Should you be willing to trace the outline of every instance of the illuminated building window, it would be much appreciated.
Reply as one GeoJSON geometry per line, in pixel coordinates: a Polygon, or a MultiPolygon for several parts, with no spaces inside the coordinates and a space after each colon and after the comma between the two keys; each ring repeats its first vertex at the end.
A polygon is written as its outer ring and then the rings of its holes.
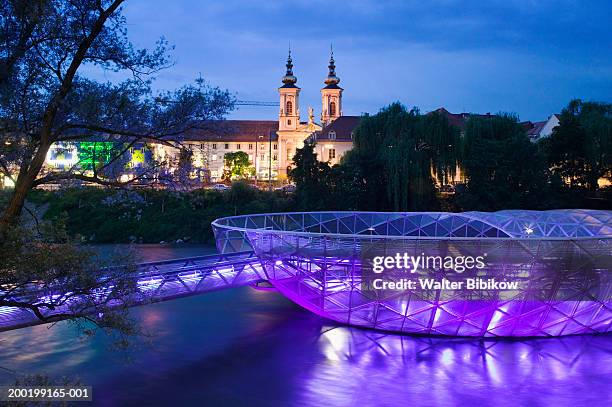
{"type": "Polygon", "coordinates": [[[329,110],[330,116],[335,116],[336,114],[336,103],[332,101],[331,103],[330,101],[329,110]]]}
{"type": "Polygon", "coordinates": [[[212,155],[212,159],[213,161],[217,160],[217,155],[215,154],[212,155]]]}
{"type": "Polygon", "coordinates": [[[335,159],[336,153],[335,149],[331,148],[333,149],[329,149],[328,152],[329,160],[331,160],[335,159]]]}

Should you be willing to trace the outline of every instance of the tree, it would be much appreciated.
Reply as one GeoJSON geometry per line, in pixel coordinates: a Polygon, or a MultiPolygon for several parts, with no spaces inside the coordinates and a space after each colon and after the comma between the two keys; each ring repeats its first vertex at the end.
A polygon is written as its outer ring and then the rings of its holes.
{"type": "Polygon", "coordinates": [[[458,198],[459,203],[463,210],[483,210],[487,211],[504,209],[519,208],[542,209],[547,205],[548,178],[545,160],[538,152],[537,146],[530,142],[523,128],[514,116],[501,114],[484,118],[472,117],[467,121],[463,143],[463,154],[462,167],[467,178],[466,189],[458,198]]]}
{"type": "Polygon", "coordinates": [[[197,185],[197,180],[194,179],[193,174],[194,169],[193,160],[193,156],[194,154],[192,150],[185,148],[181,148],[179,152],[178,162],[176,168],[176,176],[178,189],[185,190],[189,190],[197,185]]]}
{"type": "Polygon", "coordinates": [[[439,114],[421,115],[416,108],[409,111],[398,102],[382,109],[377,115],[364,115],[354,132],[354,147],[342,159],[340,164],[332,167],[318,161],[314,152],[314,144],[308,143],[296,153],[294,160],[296,166],[289,175],[297,184],[296,196],[298,203],[306,209],[331,209],[385,211],[427,210],[437,206],[434,176],[446,180],[453,177],[457,166],[459,150],[459,131],[450,125],[445,117],[439,114]]]}
{"type": "Polygon", "coordinates": [[[328,203],[331,199],[332,190],[329,184],[329,178],[331,169],[328,163],[319,161],[315,152],[315,141],[306,141],[302,149],[297,149],[293,160],[295,167],[290,170],[288,174],[289,178],[296,184],[296,189],[295,196],[298,207],[302,210],[314,210],[329,209],[328,203]]]}
{"type": "MultiPolygon", "coordinates": [[[[1,0],[0,9],[3,17],[0,23],[0,104],[0,171],[15,182],[13,194],[0,219],[0,234],[15,222],[22,210],[28,190],[45,183],[71,179],[116,186],[125,185],[105,171],[109,165],[124,156],[135,144],[149,141],[170,144],[169,137],[179,137],[182,133],[204,121],[221,118],[233,106],[229,93],[209,86],[202,80],[172,92],[153,94],[148,77],[158,71],[171,66],[168,43],[162,37],[153,50],[135,49],[127,39],[126,22],[121,13],[122,0],[87,0],[76,2],[64,0],[10,1],[1,0]],[[42,174],[43,165],[52,144],[87,139],[114,141],[117,146],[106,164],[93,166],[90,175],[74,167],[67,171],[42,174]],[[104,70],[130,72],[131,78],[119,83],[100,83],[79,75],[82,66],[92,66],[104,70]]],[[[146,178],[144,172],[129,182],[146,178]]]]}
{"type": "Polygon", "coordinates": [[[234,105],[228,92],[208,85],[202,80],[174,91],[154,93],[151,88],[151,75],[171,65],[168,44],[162,37],[153,50],[135,49],[127,38],[126,21],[121,12],[122,0],[42,0],[26,1],[0,0],[0,155],[0,174],[13,180],[15,186],[0,216],[0,306],[14,306],[30,310],[44,322],[50,321],[41,310],[63,310],[54,320],[66,318],[78,321],[86,320],[104,328],[116,328],[123,332],[132,331],[124,312],[133,290],[128,269],[115,275],[111,269],[104,269],[94,257],[68,240],[43,231],[32,231],[17,225],[27,196],[31,189],[46,183],[67,180],[76,180],[110,186],[123,186],[138,180],[145,180],[154,168],[141,168],[132,180],[125,182],[118,179],[117,166],[124,167],[127,152],[150,141],[181,147],[181,134],[208,121],[222,118],[234,105]],[[44,172],[43,165],[52,145],[68,146],[75,142],[90,142],[95,144],[86,162],[64,171],[44,172]],[[101,83],[79,74],[83,66],[99,70],[129,73],[129,79],[115,83],[101,83]],[[97,289],[112,281],[111,304],[96,300],[97,289]],[[48,293],[41,296],[29,295],[31,288],[48,293]],[[107,143],[108,149],[97,150],[98,143],[107,143]]]}
{"type": "Polygon", "coordinates": [[[242,151],[233,152],[225,153],[224,158],[224,167],[223,179],[230,181],[234,179],[243,179],[254,175],[255,169],[250,164],[248,154],[242,151]]]}
{"type": "Polygon", "coordinates": [[[69,318],[83,332],[88,335],[95,334],[95,328],[102,329],[118,337],[117,345],[125,346],[129,337],[135,334],[139,331],[128,317],[127,310],[135,296],[139,295],[135,275],[136,271],[129,256],[114,257],[108,261],[117,262],[112,267],[106,268],[107,263],[98,258],[93,252],[82,249],[70,243],[63,225],[43,223],[37,232],[20,228],[10,228],[0,242],[0,307],[14,307],[30,311],[42,322],[55,322],[69,318]]]}
{"type": "Polygon", "coordinates": [[[598,189],[598,180],[603,177],[612,180],[612,104],[595,102],[584,102],[580,100],[572,100],[559,116],[560,122],[549,138],[542,140],[543,148],[546,154],[553,173],[559,176],[572,186],[583,186],[592,191],[598,189]]]}
{"type": "Polygon", "coordinates": [[[423,115],[415,108],[409,111],[399,103],[394,103],[373,116],[365,115],[355,131],[355,145],[345,162],[357,163],[363,178],[362,208],[370,210],[393,210],[398,211],[430,209],[436,205],[434,175],[444,180],[453,176],[457,164],[459,137],[458,131],[450,125],[444,116],[437,114],[423,115]]]}

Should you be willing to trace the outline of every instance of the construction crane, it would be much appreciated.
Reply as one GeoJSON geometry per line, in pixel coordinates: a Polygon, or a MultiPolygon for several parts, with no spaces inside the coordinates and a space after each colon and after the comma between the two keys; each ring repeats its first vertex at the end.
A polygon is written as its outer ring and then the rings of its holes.
{"type": "Polygon", "coordinates": [[[274,102],[256,101],[240,100],[236,100],[235,105],[238,106],[248,106],[269,107],[275,107],[279,106],[279,102],[274,102]]]}
{"type": "MultiPolygon", "coordinates": [[[[248,106],[271,107],[277,107],[280,105],[279,102],[252,101],[242,100],[236,100],[235,105],[238,106],[248,106]]],[[[154,99],[158,103],[179,103],[176,101],[164,99],[158,97],[154,99]]]]}

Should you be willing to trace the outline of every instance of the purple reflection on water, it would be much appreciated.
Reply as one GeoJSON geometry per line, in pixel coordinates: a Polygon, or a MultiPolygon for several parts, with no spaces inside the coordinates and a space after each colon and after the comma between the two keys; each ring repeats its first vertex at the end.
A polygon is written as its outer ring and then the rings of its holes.
{"type": "MultiPolygon", "coordinates": [[[[50,330],[42,326],[0,334],[0,366],[24,372],[46,372],[52,375],[80,376],[83,383],[94,386],[96,405],[193,405],[308,406],[453,405],[609,405],[612,400],[610,381],[612,374],[612,337],[608,334],[519,341],[413,337],[335,325],[300,308],[277,293],[243,287],[136,308],[133,313],[154,336],[149,342],[144,340],[131,353],[132,362],[128,363],[105,349],[106,342],[96,339],[93,343],[79,341],[65,323],[50,330]]],[[[11,380],[11,375],[0,373],[2,385],[11,380]]]]}
{"type": "Polygon", "coordinates": [[[336,325],[301,308],[276,292],[243,287],[132,309],[133,314],[153,336],[139,341],[129,355],[131,361],[108,350],[108,342],[99,337],[91,341],[80,341],[67,323],[61,323],[51,329],[41,326],[0,333],[0,385],[13,383],[13,370],[22,373],[46,373],[53,377],[80,377],[82,383],[94,387],[94,405],[195,406],[207,405],[292,406],[407,406],[486,405],[509,406],[540,405],[603,406],[612,405],[612,335],[594,335],[518,341],[412,337],[336,325]]]}

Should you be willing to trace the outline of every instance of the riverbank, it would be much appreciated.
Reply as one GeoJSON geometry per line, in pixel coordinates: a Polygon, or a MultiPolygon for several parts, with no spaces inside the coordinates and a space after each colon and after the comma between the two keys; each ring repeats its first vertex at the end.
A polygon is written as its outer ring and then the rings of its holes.
{"type": "Polygon", "coordinates": [[[236,183],[227,191],[206,190],[202,189],[186,192],[163,190],[137,189],[125,190],[94,188],[73,188],[54,191],[33,190],[28,197],[29,204],[37,208],[44,208],[43,219],[50,221],[64,221],[70,235],[85,243],[180,243],[184,242],[214,244],[213,232],[210,225],[212,221],[220,217],[261,212],[280,212],[292,210],[294,206],[293,196],[283,191],[262,191],[241,183],[236,183]]]}

